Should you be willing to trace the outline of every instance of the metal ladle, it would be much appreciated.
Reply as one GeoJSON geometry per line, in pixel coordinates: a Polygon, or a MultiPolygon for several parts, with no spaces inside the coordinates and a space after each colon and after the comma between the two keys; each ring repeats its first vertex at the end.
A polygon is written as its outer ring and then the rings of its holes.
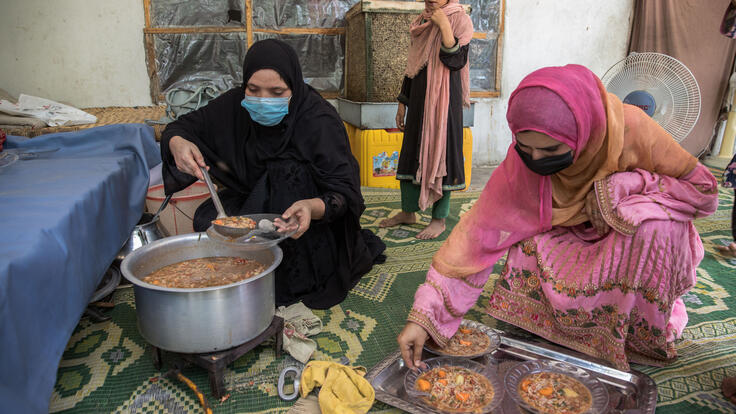
{"type": "Polygon", "coordinates": [[[156,220],[156,219],[164,209],[165,209],[173,195],[174,194],[170,194],[168,195],[167,195],[157,211],[154,215],[152,219],[150,221],[152,222],[156,220]]]}
{"type": "MultiPolygon", "coordinates": [[[[206,167],[200,167],[214,204],[217,211],[217,219],[223,219],[228,217],[225,212],[217,193],[212,182],[206,167]]],[[[229,226],[217,224],[213,222],[212,225],[217,233],[224,236],[232,238],[238,238],[247,235],[256,229],[229,226]]]]}

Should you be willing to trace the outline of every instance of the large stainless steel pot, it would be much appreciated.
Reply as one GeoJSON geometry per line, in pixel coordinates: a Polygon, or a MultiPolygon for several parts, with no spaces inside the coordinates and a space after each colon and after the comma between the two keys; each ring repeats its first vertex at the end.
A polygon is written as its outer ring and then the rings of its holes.
{"type": "Polygon", "coordinates": [[[124,276],[133,283],[138,320],[138,326],[142,336],[151,344],[165,350],[186,353],[202,353],[222,350],[234,347],[254,338],[264,331],[271,323],[275,312],[275,291],[274,272],[282,259],[282,250],[277,246],[257,251],[245,251],[210,240],[205,233],[192,233],[167,238],[145,245],[129,254],[120,265],[124,276]],[[193,289],[179,289],[162,287],[142,282],[141,278],[164,266],[185,260],[212,256],[233,256],[256,260],[267,266],[264,272],[243,281],[228,285],[193,289]]]}

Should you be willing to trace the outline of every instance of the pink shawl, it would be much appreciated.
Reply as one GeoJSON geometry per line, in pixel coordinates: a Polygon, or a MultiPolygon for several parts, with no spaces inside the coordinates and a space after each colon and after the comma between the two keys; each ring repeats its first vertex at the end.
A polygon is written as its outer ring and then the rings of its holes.
{"type": "MultiPolygon", "coordinates": [[[[432,15],[425,10],[410,26],[411,43],[405,75],[413,79],[426,65],[427,71],[427,87],[425,99],[419,162],[416,178],[421,184],[419,205],[422,211],[442,197],[442,180],[446,173],[447,108],[449,104],[449,69],[441,63],[439,58],[441,43],[441,31],[430,19],[432,15]]],[[[468,45],[473,35],[472,21],[457,0],[450,0],[441,10],[445,12],[460,46],[468,45]]],[[[469,69],[467,63],[461,70],[463,100],[464,106],[469,106],[469,69]]]]}

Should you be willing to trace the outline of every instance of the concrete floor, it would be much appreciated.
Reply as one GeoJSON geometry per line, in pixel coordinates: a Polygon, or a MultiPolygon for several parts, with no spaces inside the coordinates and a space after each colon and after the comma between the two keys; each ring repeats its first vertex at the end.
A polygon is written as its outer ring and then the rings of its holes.
{"type": "Polygon", "coordinates": [[[496,167],[494,166],[487,167],[473,167],[471,174],[471,180],[469,188],[469,191],[481,191],[490,177],[492,172],[496,167]]]}
{"type": "MultiPolygon", "coordinates": [[[[700,161],[707,165],[720,168],[725,169],[729,162],[731,158],[721,157],[715,156],[711,156],[703,159],[700,161]]],[[[720,180],[721,177],[715,177],[720,180]]]]}

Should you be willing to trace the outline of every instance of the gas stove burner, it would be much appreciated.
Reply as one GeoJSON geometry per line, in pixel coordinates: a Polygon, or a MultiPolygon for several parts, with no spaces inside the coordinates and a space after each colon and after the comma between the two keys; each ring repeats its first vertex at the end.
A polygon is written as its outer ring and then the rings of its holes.
{"type": "Polygon", "coordinates": [[[107,270],[92,297],[89,302],[92,303],[99,301],[108,296],[112,293],[119,284],[121,280],[121,274],[119,269],[115,266],[110,266],[107,270]]]}
{"type": "MultiPolygon", "coordinates": [[[[191,354],[170,352],[170,354],[190,364],[193,364],[207,370],[213,395],[216,398],[221,398],[225,395],[224,376],[224,370],[230,364],[271,337],[275,336],[275,347],[276,356],[279,357],[282,349],[282,335],[284,320],[278,316],[274,316],[270,326],[263,332],[255,338],[245,343],[233,348],[218,352],[198,354],[191,354]]],[[[162,366],[162,353],[166,351],[151,345],[153,353],[153,362],[154,366],[157,370],[161,370],[162,366]]]]}

